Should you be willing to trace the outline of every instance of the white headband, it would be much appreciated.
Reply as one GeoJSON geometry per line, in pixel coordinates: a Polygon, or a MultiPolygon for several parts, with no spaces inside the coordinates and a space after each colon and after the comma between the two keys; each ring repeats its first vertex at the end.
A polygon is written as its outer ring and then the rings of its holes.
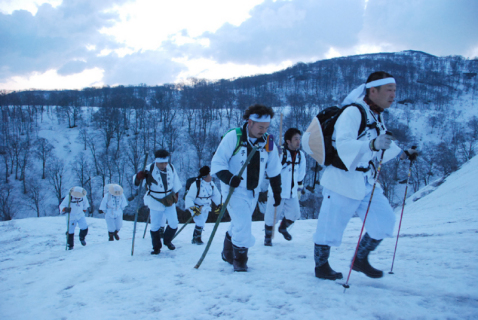
{"type": "Polygon", "coordinates": [[[169,157],[164,157],[166,158],[155,158],[155,161],[153,162],[158,163],[165,163],[169,162],[169,157]]]}
{"type": "Polygon", "coordinates": [[[376,87],[387,84],[395,83],[395,79],[390,77],[373,81],[369,82],[370,83],[363,84],[356,88],[352,91],[349,94],[342,102],[342,106],[348,105],[354,103],[359,97],[364,96],[365,96],[365,89],[368,89],[372,87],[376,87]]]}
{"type": "Polygon", "coordinates": [[[270,122],[271,120],[271,116],[269,115],[264,115],[260,116],[257,114],[251,114],[249,117],[250,120],[257,122],[270,122]]]}
{"type": "Polygon", "coordinates": [[[373,81],[366,83],[366,87],[368,90],[368,88],[381,86],[387,84],[394,84],[396,83],[394,78],[391,77],[387,78],[381,79],[373,81]]]}

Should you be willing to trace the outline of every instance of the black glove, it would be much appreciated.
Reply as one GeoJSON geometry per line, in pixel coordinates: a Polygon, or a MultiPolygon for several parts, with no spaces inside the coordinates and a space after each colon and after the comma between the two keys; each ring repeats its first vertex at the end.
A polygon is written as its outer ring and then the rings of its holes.
{"type": "Polygon", "coordinates": [[[229,182],[230,187],[235,188],[236,188],[240,185],[241,181],[242,179],[243,181],[242,177],[234,176],[233,176],[229,182]]]}
{"type": "Polygon", "coordinates": [[[201,214],[201,208],[200,208],[196,206],[193,206],[189,208],[194,215],[197,216],[201,214]]]}
{"type": "Polygon", "coordinates": [[[418,151],[413,147],[409,149],[404,151],[404,153],[409,160],[412,161],[416,160],[416,159],[418,155],[418,151]]]}
{"type": "Polygon", "coordinates": [[[269,191],[264,191],[259,193],[258,202],[262,203],[266,203],[267,202],[268,192],[269,191]]]}
{"type": "Polygon", "coordinates": [[[281,194],[279,193],[275,193],[273,194],[274,200],[274,205],[272,206],[276,207],[280,205],[281,201],[281,194]]]}
{"type": "Polygon", "coordinates": [[[214,211],[214,214],[218,215],[220,212],[222,208],[222,205],[224,204],[220,204],[218,205],[217,205],[214,211]]]}
{"type": "Polygon", "coordinates": [[[70,213],[71,211],[71,207],[66,207],[62,210],[66,213],[70,213]]]}
{"type": "Polygon", "coordinates": [[[98,210],[99,215],[100,214],[103,214],[105,212],[102,210],[98,210]]]}

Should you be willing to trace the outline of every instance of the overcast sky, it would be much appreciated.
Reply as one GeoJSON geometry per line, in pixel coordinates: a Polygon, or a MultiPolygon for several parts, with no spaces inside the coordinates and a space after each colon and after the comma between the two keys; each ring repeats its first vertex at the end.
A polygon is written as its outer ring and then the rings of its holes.
{"type": "Polygon", "coordinates": [[[152,85],[184,81],[191,77],[211,79],[229,78],[277,71],[300,62],[311,62],[323,59],[366,53],[418,50],[439,56],[460,55],[469,58],[478,57],[478,0],[275,0],[30,0],[0,0],[0,90],[49,89],[61,89],[108,85],[137,85],[141,83],[152,85]]]}

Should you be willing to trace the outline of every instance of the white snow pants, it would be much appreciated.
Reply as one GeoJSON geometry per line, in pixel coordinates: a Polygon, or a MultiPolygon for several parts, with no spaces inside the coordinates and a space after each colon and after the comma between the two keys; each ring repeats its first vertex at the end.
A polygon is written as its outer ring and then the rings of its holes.
{"type": "Polygon", "coordinates": [[[69,229],[68,226],[68,214],[66,214],[66,222],[69,234],[74,234],[76,226],[77,225],[79,226],[80,230],[84,230],[88,228],[88,226],[86,220],[84,216],[78,217],[74,217],[70,216],[70,220],[69,229]]]}
{"type": "Polygon", "coordinates": [[[266,210],[264,217],[264,221],[267,226],[272,226],[283,218],[293,221],[297,220],[300,216],[300,210],[299,201],[298,197],[286,199],[282,198],[279,206],[275,207],[273,206],[275,199],[274,201],[273,195],[269,192],[266,210]],[[274,216],[275,208],[277,207],[276,218],[274,222],[274,216]]]}
{"type": "Polygon", "coordinates": [[[105,219],[107,226],[108,232],[111,232],[120,231],[121,228],[123,223],[123,219],[122,214],[119,214],[115,215],[111,213],[106,213],[105,215],[105,219]]]}
{"type": "Polygon", "coordinates": [[[228,231],[229,235],[231,236],[233,245],[240,247],[251,248],[255,243],[255,238],[252,234],[252,216],[258,200],[259,192],[256,192],[254,197],[253,192],[244,188],[236,188],[231,197],[227,207],[231,220],[230,227],[228,231]]]}
{"type": "MultiPolygon", "coordinates": [[[[204,205],[201,209],[201,214],[197,216],[194,216],[193,219],[195,223],[198,227],[204,227],[211,209],[210,205],[204,205]]],[[[192,215],[195,214],[191,212],[191,209],[190,211],[192,215]]]]}
{"type": "Polygon", "coordinates": [[[160,227],[165,226],[164,222],[164,218],[166,218],[168,222],[169,227],[173,229],[177,229],[178,225],[178,220],[177,215],[176,206],[174,203],[171,207],[166,207],[164,211],[150,210],[151,226],[151,231],[156,232],[154,231],[158,231],[160,227]]]}
{"type": "MultiPolygon", "coordinates": [[[[318,219],[316,231],[313,236],[315,244],[333,246],[340,246],[342,241],[343,233],[350,219],[351,219],[356,212],[362,221],[365,217],[373,186],[366,182],[367,193],[363,200],[356,200],[343,196],[325,188],[323,190],[323,200],[318,219]]],[[[385,197],[381,188],[377,186],[375,190],[365,224],[365,228],[371,238],[378,240],[393,236],[395,220],[395,216],[387,198],[385,197]]]]}

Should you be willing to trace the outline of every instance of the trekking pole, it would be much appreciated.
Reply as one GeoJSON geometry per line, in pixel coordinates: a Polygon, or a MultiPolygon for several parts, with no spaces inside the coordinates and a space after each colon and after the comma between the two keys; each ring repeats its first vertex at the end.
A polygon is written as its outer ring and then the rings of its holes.
{"type": "MultiPolygon", "coordinates": [[[[138,199],[138,202],[135,214],[134,227],[133,232],[132,243],[132,247],[131,254],[133,257],[134,251],[135,236],[137,220],[140,207],[140,199],[138,199]]],[[[146,152],[144,162],[143,168],[143,172],[145,171],[147,163],[149,152],[146,152]]],[[[141,182],[139,187],[138,194],[138,196],[141,192],[142,187],[143,183],[141,182]]]]}
{"type": "MultiPolygon", "coordinates": [[[[222,207],[221,206],[221,210],[209,239],[204,251],[201,257],[197,263],[194,268],[198,269],[202,263],[210,247],[220,222],[225,212],[230,199],[235,188],[230,187],[229,190],[227,197],[222,207]]],[[[237,175],[240,178],[255,153],[259,147],[257,144],[256,146],[254,146],[247,158],[244,164],[237,175]]]]}
{"type": "Polygon", "coordinates": [[[191,216],[184,224],[178,232],[176,232],[176,233],[171,240],[171,241],[186,227],[194,217],[198,215],[199,214],[195,214],[191,216]]]}
{"type": "Polygon", "coordinates": [[[149,212],[148,216],[144,232],[143,237],[144,240],[147,231],[148,225],[150,221],[150,214],[149,212]]]}
{"type": "MultiPolygon", "coordinates": [[[[409,168],[408,172],[407,181],[406,185],[404,198],[402,206],[401,215],[398,229],[395,247],[392,262],[391,269],[388,274],[394,274],[393,271],[394,262],[397,248],[400,231],[401,227],[404,209],[405,204],[406,200],[409,183],[410,178],[411,174],[412,165],[414,160],[410,160],[409,168]]],[[[416,149],[416,146],[412,146],[412,149],[416,149]]]]}
{"type": "Polygon", "coordinates": [[[352,261],[348,275],[346,282],[343,285],[344,289],[344,293],[346,289],[350,287],[348,283],[351,273],[356,257],[359,246],[362,236],[365,224],[369,211],[374,193],[376,185],[378,181],[381,169],[385,150],[383,150],[377,170],[377,173],[375,181],[373,185],[370,198],[368,204],[367,210],[365,215],[364,218],[361,230],[358,241],[352,261]]]}
{"type": "MultiPolygon", "coordinates": [[[[66,246],[65,250],[68,250],[68,244],[69,230],[70,214],[71,210],[69,213],[68,211],[68,220],[67,218],[68,222],[67,225],[66,242],[66,246]]],[[[71,204],[71,195],[69,191],[68,208],[70,208],[71,204]]]]}
{"type": "MultiPolygon", "coordinates": [[[[282,129],[283,115],[281,112],[280,121],[280,127],[279,146],[278,150],[279,154],[279,158],[280,158],[282,149],[281,147],[282,141],[282,129]]],[[[275,232],[275,227],[277,216],[277,207],[274,207],[274,214],[273,221],[271,239],[274,239],[275,232]]]]}

